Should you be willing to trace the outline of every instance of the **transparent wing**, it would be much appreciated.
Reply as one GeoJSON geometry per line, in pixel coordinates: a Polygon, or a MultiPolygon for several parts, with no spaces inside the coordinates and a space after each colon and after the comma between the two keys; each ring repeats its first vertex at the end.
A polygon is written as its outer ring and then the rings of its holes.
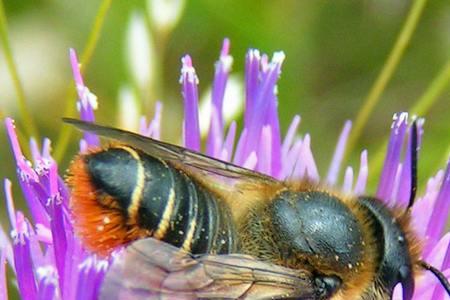
{"type": "Polygon", "coordinates": [[[269,176],[216,159],[182,147],[160,141],[131,132],[115,128],[82,121],[74,119],[63,118],[64,122],[71,124],[83,131],[89,131],[104,137],[115,140],[141,150],[149,155],[163,160],[177,168],[182,170],[204,187],[218,196],[217,199],[226,202],[230,209],[235,220],[239,220],[247,215],[248,211],[256,204],[272,198],[280,189],[284,187],[283,183],[269,176]]]}
{"type": "Polygon", "coordinates": [[[166,243],[149,238],[136,241],[120,254],[116,258],[106,276],[101,289],[101,299],[241,299],[281,299],[285,298],[308,299],[314,299],[314,291],[312,283],[312,274],[304,270],[294,270],[263,262],[249,256],[236,254],[228,255],[213,255],[193,256],[182,252],[177,248],[166,243]]]}
{"type": "Polygon", "coordinates": [[[63,118],[63,121],[73,125],[81,130],[95,133],[101,136],[116,140],[130,145],[143,151],[152,156],[159,158],[168,162],[178,163],[211,173],[230,178],[271,182],[276,181],[273,178],[257,172],[237,166],[233,164],[224,161],[209,157],[200,153],[178,146],[160,141],[131,132],[112,127],[104,126],[75,119],[67,118],[63,118]]]}

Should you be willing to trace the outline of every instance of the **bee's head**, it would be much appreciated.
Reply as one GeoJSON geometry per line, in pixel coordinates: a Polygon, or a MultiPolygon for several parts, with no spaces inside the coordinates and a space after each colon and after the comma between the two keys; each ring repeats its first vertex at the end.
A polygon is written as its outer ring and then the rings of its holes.
{"type": "Polygon", "coordinates": [[[368,210],[372,217],[372,225],[374,229],[374,235],[378,240],[377,244],[380,255],[379,259],[377,275],[375,281],[391,296],[397,283],[401,283],[403,291],[403,299],[411,299],[414,291],[413,262],[417,260],[418,250],[415,242],[411,240],[412,236],[408,232],[402,225],[402,223],[408,223],[403,220],[408,216],[404,215],[399,218],[395,217],[377,198],[363,196],[359,198],[361,202],[368,210]]]}

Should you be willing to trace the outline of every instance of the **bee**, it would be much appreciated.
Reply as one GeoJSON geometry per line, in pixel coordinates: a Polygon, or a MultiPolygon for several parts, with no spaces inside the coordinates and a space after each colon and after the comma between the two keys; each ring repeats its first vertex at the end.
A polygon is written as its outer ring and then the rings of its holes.
{"type": "Polygon", "coordinates": [[[199,299],[390,299],[397,284],[401,283],[404,299],[411,299],[414,291],[414,278],[421,269],[431,271],[450,295],[450,284],[440,271],[419,259],[420,252],[419,243],[411,229],[409,209],[413,204],[416,189],[417,129],[414,122],[412,140],[412,182],[410,202],[406,211],[388,208],[378,199],[368,196],[349,196],[310,182],[285,182],[184,148],[118,129],[72,119],[63,120],[79,128],[119,142],[106,148],[93,149],[76,157],[69,168],[67,181],[71,189],[71,207],[76,231],[86,248],[105,256],[117,248],[126,247],[115,258],[102,286],[101,297],[105,299],[146,299],[150,298],[199,299]]]}

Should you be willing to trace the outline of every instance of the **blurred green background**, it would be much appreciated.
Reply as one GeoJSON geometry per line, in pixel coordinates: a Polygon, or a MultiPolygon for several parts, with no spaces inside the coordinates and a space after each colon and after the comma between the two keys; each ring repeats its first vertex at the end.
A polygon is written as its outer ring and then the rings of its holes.
{"type": "MultiPolygon", "coordinates": [[[[153,11],[160,16],[164,13],[150,7],[146,1],[113,1],[107,12],[90,63],[86,65],[84,79],[86,84],[99,98],[99,109],[95,112],[99,123],[117,124],[119,90],[126,85],[134,91],[144,114],[152,117],[154,100],[160,99],[164,102],[163,119],[163,140],[176,141],[181,131],[182,101],[179,82],[180,57],[187,52],[191,55],[200,80],[200,93],[204,92],[210,85],[223,38],[228,37],[231,41],[231,52],[234,58],[233,74],[243,75],[245,53],[250,46],[270,55],[277,50],[283,50],[287,56],[279,84],[279,109],[283,133],[296,113],[302,116],[300,133],[311,133],[313,151],[321,173],[326,172],[338,136],[345,120],[355,118],[362,107],[364,100],[382,68],[401,30],[413,2],[380,0],[364,1],[219,1],[198,0],[186,2],[178,21],[172,28],[157,28],[151,16],[153,11]],[[144,85],[136,78],[129,57],[136,44],[130,42],[131,32],[142,34],[142,43],[149,37],[153,45],[153,53],[149,62],[142,60],[141,67],[148,65],[151,81],[144,85]],[[141,20],[145,26],[136,32],[131,29],[132,21],[141,20]]],[[[24,90],[27,106],[35,120],[41,137],[49,137],[57,148],[67,101],[73,98],[73,82],[67,50],[72,47],[81,55],[94,25],[101,1],[11,1],[3,2],[8,25],[8,34],[13,55],[24,90]]],[[[450,2],[446,0],[434,0],[427,3],[419,20],[416,29],[394,74],[349,157],[349,163],[358,169],[360,150],[369,149],[369,169],[371,156],[379,152],[388,134],[393,113],[411,109],[450,59],[450,2]]],[[[447,85],[426,114],[425,132],[419,167],[422,189],[427,178],[445,164],[450,152],[450,91],[447,85]]],[[[4,48],[0,50],[0,117],[11,116],[22,131],[27,120],[19,113],[17,96],[5,61],[4,48]]],[[[0,178],[8,177],[15,179],[15,169],[3,126],[0,126],[0,178]]],[[[71,133],[69,146],[62,157],[60,170],[62,173],[77,150],[79,133],[71,133]]],[[[370,191],[374,191],[377,174],[372,174],[370,191]]],[[[20,209],[21,196],[16,187],[15,197],[20,209]]],[[[2,208],[0,218],[6,216],[2,208]]],[[[76,115],[73,108],[70,115],[76,115]]]]}

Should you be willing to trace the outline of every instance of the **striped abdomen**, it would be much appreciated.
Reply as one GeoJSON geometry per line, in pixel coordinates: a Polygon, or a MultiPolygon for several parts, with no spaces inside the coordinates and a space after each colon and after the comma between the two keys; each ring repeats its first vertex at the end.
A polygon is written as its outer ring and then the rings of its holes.
{"type": "MultiPolygon", "coordinates": [[[[192,253],[228,253],[235,249],[235,233],[228,208],[194,180],[181,171],[161,160],[147,155],[141,151],[125,146],[116,146],[109,149],[84,156],[84,162],[92,184],[96,191],[96,201],[107,209],[114,209],[120,212],[128,227],[137,226],[142,238],[142,232],[192,253]]],[[[126,228],[131,232],[134,228],[126,228]]]]}

